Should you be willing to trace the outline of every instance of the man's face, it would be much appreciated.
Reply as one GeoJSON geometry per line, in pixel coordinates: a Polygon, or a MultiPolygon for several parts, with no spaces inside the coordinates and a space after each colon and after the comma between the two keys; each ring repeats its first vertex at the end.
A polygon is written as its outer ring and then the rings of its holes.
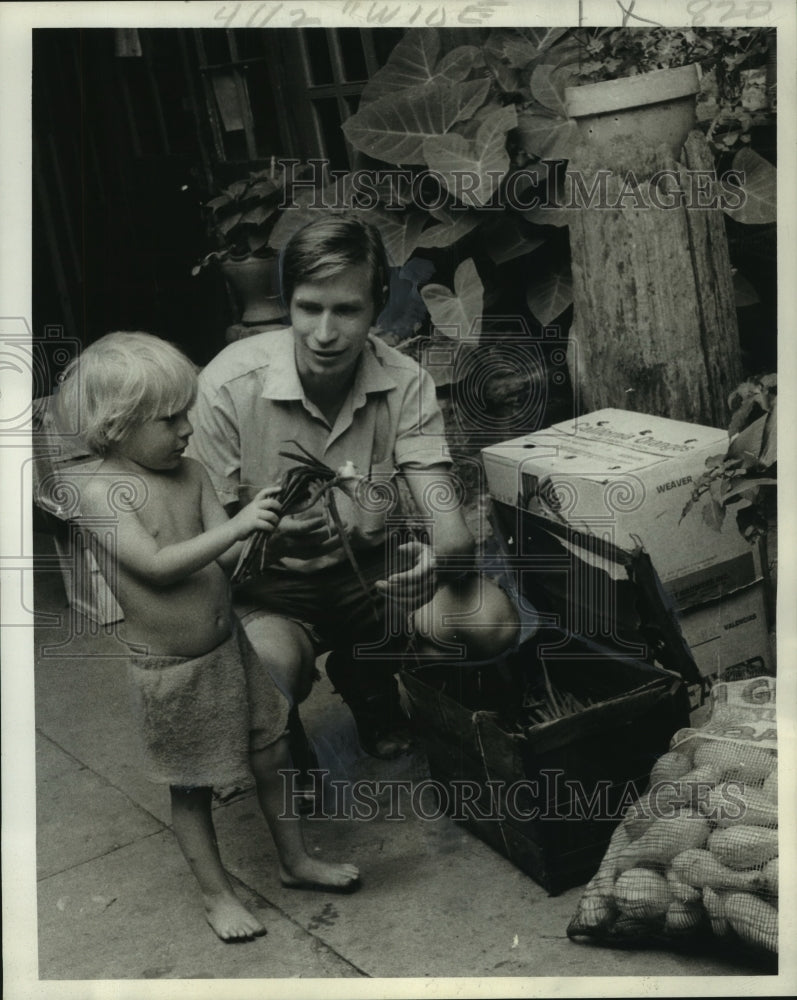
{"type": "Polygon", "coordinates": [[[295,353],[298,373],[303,380],[307,378],[313,381],[345,382],[354,371],[366,341],[374,316],[374,306],[371,288],[371,274],[369,266],[365,263],[352,266],[327,279],[299,284],[295,287],[290,306],[290,316],[295,338],[295,353]]]}

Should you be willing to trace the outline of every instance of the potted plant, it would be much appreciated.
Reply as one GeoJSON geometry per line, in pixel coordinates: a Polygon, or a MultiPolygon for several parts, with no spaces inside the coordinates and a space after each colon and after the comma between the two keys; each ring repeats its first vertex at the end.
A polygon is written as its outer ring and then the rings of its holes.
{"type": "MultiPolygon", "coordinates": [[[[723,135],[738,143],[749,141],[749,130],[755,119],[744,106],[751,98],[744,93],[748,75],[767,57],[768,35],[759,29],[677,29],[656,27],[583,29],[574,33],[573,40],[580,46],[579,61],[572,69],[577,85],[565,88],[565,105],[568,115],[577,121],[581,137],[604,144],[621,135],[637,135],[656,143],[667,142],[676,158],[697,117],[696,98],[700,97],[700,119],[708,122],[709,138],[718,142],[723,135]],[[704,84],[702,77],[704,68],[708,75],[704,84]]],[[[763,111],[766,103],[756,96],[755,110],[763,111]]]]}
{"type": "Polygon", "coordinates": [[[278,254],[269,244],[270,235],[280,215],[286,199],[286,177],[285,172],[272,156],[270,168],[249,173],[248,178],[235,180],[204,205],[209,233],[218,247],[205,255],[191,271],[195,276],[209,265],[218,264],[238,303],[241,323],[245,325],[273,322],[285,316],[279,286],[278,254]]]}
{"type": "Polygon", "coordinates": [[[622,136],[633,135],[652,144],[665,143],[676,158],[696,120],[695,98],[700,88],[700,69],[698,64],[688,64],[680,67],[664,68],[606,81],[566,88],[565,97],[567,112],[576,122],[580,134],[586,141],[602,145],[610,144],[622,136]]]}

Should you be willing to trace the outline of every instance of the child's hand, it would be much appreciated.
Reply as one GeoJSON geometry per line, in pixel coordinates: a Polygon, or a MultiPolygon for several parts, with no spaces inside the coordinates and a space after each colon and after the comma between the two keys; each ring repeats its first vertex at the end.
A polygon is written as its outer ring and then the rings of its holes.
{"type": "Polygon", "coordinates": [[[279,491],[279,487],[272,487],[259,491],[250,503],[231,519],[236,531],[236,539],[241,541],[257,530],[271,534],[279,522],[281,507],[274,495],[279,491]]]}

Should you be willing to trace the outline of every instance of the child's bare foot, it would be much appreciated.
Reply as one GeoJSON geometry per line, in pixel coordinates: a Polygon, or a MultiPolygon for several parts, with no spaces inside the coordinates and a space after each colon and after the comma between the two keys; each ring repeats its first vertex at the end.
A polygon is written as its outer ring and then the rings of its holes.
{"type": "Polygon", "coordinates": [[[297,862],[290,871],[280,863],[280,878],[283,886],[290,888],[335,892],[351,892],[359,887],[359,869],[350,863],[326,863],[308,856],[297,862]]]}
{"type": "Polygon", "coordinates": [[[203,896],[207,921],[220,939],[226,942],[232,942],[250,940],[255,937],[266,934],[266,928],[233,894],[219,894],[212,896],[203,896]]]}

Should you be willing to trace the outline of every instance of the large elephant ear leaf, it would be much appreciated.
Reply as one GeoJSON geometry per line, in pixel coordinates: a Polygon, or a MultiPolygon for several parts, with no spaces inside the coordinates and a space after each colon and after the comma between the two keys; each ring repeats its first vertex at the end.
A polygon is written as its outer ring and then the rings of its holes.
{"type": "Polygon", "coordinates": [[[521,224],[512,216],[506,211],[485,227],[485,247],[488,254],[495,264],[501,264],[532,252],[545,242],[544,237],[532,237],[521,229],[521,224]]]}
{"type": "Polygon", "coordinates": [[[518,140],[525,152],[541,159],[567,159],[571,157],[578,134],[575,121],[564,116],[527,110],[521,112],[518,119],[518,140]]]}
{"type": "Polygon", "coordinates": [[[559,316],[572,304],[573,296],[572,278],[569,270],[556,270],[539,280],[534,280],[527,289],[527,303],[534,317],[544,326],[552,322],[559,316]]]}
{"type": "Polygon", "coordinates": [[[539,28],[529,27],[525,29],[525,35],[534,45],[536,50],[534,54],[537,58],[548,50],[568,32],[569,28],[551,28],[543,27],[539,28]]]}
{"type": "Polygon", "coordinates": [[[440,47],[439,35],[436,29],[415,29],[409,30],[394,48],[386,64],[373,74],[361,95],[361,108],[366,104],[410,87],[427,84],[433,79],[440,47]]]}
{"type": "Polygon", "coordinates": [[[527,28],[520,32],[514,29],[493,29],[485,44],[485,51],[489,57],[502,60],[512,69],[525,69],[531,63],[541,58],[568,30],[567,28],[527,28]]]}
{"type": "Polygon", "coordinates": [[[380,208],[364,212],[364,217],[378,228],[382,237],[390,264],[399,267],[405,264],[419,244],[420,235],[427,220],[425,213],[413,210],[406,210],[401,212],[389,211],[380,208]]]}
{"type": "Polygon", "coordinates": [[[274,249],[281,251],[295,233],[305,225],[317,218],[319,214],[319,209],[315,207],[318,197],[318,192],[303,190],[291,193],[291,201],[288,207],[282,210],[269,236],[268,245],[274,249]]]}
{"type": "Polygon", "coordinates": [[[461,210],[455,213],[444,210],[437,210],[434,214],[439,224],[431,226],[423,231],[418,240],[417,247],[430,248],[443,248],[451,246],[478,226],[480,222],[480,216],[475,212],[461,210]]]}
{"type": "Polygon", "coordinates": [[[473,68],[484,66],[484,56],[478,47],[470,45],[464,45],[458,47],[445,55],[435,69],[433,79],[442,79],[449,82],[456,83],[466,79],[473,68]]]}
{"type": "Polygon", "coordinates": [[[724,207],[725,212],[736,221],[747,224],[760,224],[776,222],[777,217],[776,204],[777,170],[770,162],[750,148],[743,148],[735,155],[732,166],[742,177],[741,194],[744,196],[738,208],[724,207]]]}
{"type": "Polygon", "coordinates": [[[441,175],[451,195],[459,201],[472,207],[484,207],[489,204],[498,186],[509,168],[509,157],[506,151],[506,133],[517,124],[517,116],[514,106],[510,105],[497,111],[482,122],[473,142],[454,134],[430,137],[424,143],[424,154],[429,167],[441,175]]]}
{"type": "Polygon", "coordinates": [[[397,164],[426,164],[423,148],[425,140],[432,136],[445,135],[458,121],[470,118],[485,101],[490,85],[488,78],[463,83],[453,84],[439,80],[420,86],[415,86],[367,104],[343,124],[342,130],[352,146],[374,158],[397,164]]]}
{"type": "Polygon", "coordinates": [[[430,343],[426,345],[422,355],[422,364],[431,375],[437,386],[450,384],[462,378],[466,370],[463,361],[478,347],[481,330],[484,290],[473,260],[469,258],[460,264],[455,273],[453,292],[443,285],[429,284],[422,289],[421,293],[434,325],[434,334],[430,343]]]}
{"type": "Polygon", "coordinates": [[[531,93],[534,99],[550,111],[561,117],[567,117],[567,112],[564,93],[565,87],[573,81],[574,72],[572,67],[562,66],[546,63],[541,63],[534,68],[531,75],[530,84],[531,93]]]}
{"type": "Polygon", "coordinates": [[[472,258],[468,258],[457,267],[454,278],[454,291],[440,284],[428,284],[420,291],[429,312],[437,334],[454,340],[477,338],[480,333],[483,307],[483,286],[472,258]]]}
{"type": "Polygon", "coordinates": [[[416,29],[409,30],[393,50],[386,64],[373,75],[362,92],[360,107],[387,96],[392,96],[402,90],[438,81],[457,83],[465,80],[473,69],[484,64],[484,58],[480,49],[473,45],[461,45],[449,52],[438,61],[440,46],[439,34],[436,29],[416,29]]]}

